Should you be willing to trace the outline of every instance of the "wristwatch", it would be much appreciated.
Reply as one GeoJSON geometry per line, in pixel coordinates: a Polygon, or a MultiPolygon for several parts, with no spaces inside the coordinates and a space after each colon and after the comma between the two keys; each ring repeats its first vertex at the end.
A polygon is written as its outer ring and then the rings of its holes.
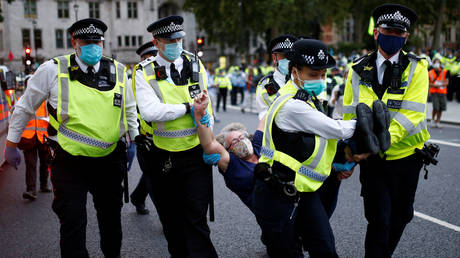
{"type": "Polygon", "coordinates": [[[188,103],[183,103],[186,107],[186,113],[190,113],[191,109],[190,103],[186,102],[188,103]]]}

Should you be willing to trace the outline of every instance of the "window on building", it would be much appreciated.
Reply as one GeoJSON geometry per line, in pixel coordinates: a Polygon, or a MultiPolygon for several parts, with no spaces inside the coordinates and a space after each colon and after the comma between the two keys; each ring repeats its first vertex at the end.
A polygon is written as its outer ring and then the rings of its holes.
{"type": "Polygon", "coordinates": [[[36,18],[37,16],[37,9],[36,0],[25,0],[24,3],[24,17],[27,18],[36,18]]]}
{"type": "Polygon", "coordinates": [[[97,2],[89,2],[89,17],[92,18],[100,18],[100,12],[99,3],[97,2]]]}
{"type": "Polygon", "coordinates": [[[117,1],[116,4],[116,18],[121,18],[121,6],[119,1],[117,1]]]}
{"type": "Polygon", "coordinates": [[[127,5],[128,9],[127,7],[128,14],[128,18],[135,19],[136,19],[138,15],[137,14],[137,2],[132,1],[128,1],[127,5]]]}
{"type": "Polygon", "coordinates": [[[66,35],[67,48],[73,48],[72,43],[72,35],[66,31],[67,32],[64,32],[66,35]]]}
{"type": "Polygon", "coordinates": [[[58,11],[58,18],[69,18],[69,2],[67,1],[57,1],[58,11]]]}
{"type": "Polygon", "coordinates": [[[130,44],[130,37],[129,36],[125,36],[125,46],[130,46],[129,42],[130,44]]]}
{"type": "Polygon", "coordinates": [[[23,45],[24,49],[25,47],[29,47],[31,46],[31,42],[30,29],[22,29],[22,33],[23,45]]]}
{"type": "Polygon", "coordinates": [[[64,48],[64,39],[63,34],[64,34],[62,29],[56,29],[55,33],[56,47],[57,48],[64,48]]]}
{"type": "Polygon", "coordinates": [[[172,15],[177,15],[179,10],[179,8],[176,4],[172,3],[165,3],[160,7],[158,12],[159,18],[161,18],[172,15]]]}
{"type": "Polygon", "coordinates": [[[131,46],[134,46],[132,47],[136,46],[136,36],[132,36],[131,39],[131,46]]]}
{"type": "Polygon", "coordinates": [[[43,47],[42,42],[42,31],[39,29],[34,29],[34,38],[35,48],[41,48],[43,47]]]}
{"type": "Polygon", "coordinates": [[[120,36],[117,37],[118,43],[118,47],[121,47],[122,45],[122,37],[120,36]]]}
{"type": "Polygon", "coordinates": [[[3,39],[3,32],[4,31],[0,30],[0,51],[3,51],[4,50],[3,39]]]}
{"type": "Polygon", "coordinates": [[[138,36],[138,44],[140,47],[143,43],[143,36],[138,36]]]}

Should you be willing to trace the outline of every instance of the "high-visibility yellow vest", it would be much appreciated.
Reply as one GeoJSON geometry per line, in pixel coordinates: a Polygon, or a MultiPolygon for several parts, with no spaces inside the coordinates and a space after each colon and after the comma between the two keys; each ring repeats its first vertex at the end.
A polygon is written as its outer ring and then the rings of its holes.
{"type": "Polygon", "coordinates": [[[231,80],[227,77],[228,76],[223,75],[216,75],[214,78],[214,83],[220,88],[228,88],[230,91],[232,88],[231,80]]]}
{"type": "Polygon", "coordinates": [[[47,133],[49,122],[48,123],[49,120],[48,113],[46,101],[44,101],[37,110],[35,114],[34,118],[30,119],[23,132],[22,137],[23,138],[31,139],[36,135],[38,140],[42,143],[44,143],[44,137],[48,137],[48,131],[47,133]]]}
{"type": "MultiPolygon", "coordinates": [[[[192,118],[189,114],[183,116],[174,120],[163,122],[150,122],[140,119],[141,131],[147,132],[149,137],[151,134],[154,145],[161,149],[173,152],[186,151],[200,144],[199,139],[197,134],[197,130],[193,123],[192,118]]],[[[200,60],[199,83],[194,83],[189,80],[187,85],[176,85],[171,83],[166,80],[157,80],[154,72],[155,66],[152,58],[140,63],[136,66],[132,77],[133,85],[133,90],[135,97],[135,80],[137,72],[142,72],[145,80],[150,84],[161,103],[170,104],[194,103],[191,94],[197,94],[191,89],[199,89],[200,92],[207,88],[207,83],[204,72],[206,70],[200,60]]],[[[209,103],[208,108],[209,115],[212,115],[211,105],[209,103]]],[[[189,56],[185,55],[188,60],[190,60],[189,56]]]]}
{"type": "MultiPolygon", "coordinates": [[[[296,173],[295,178],[295,185],[298,191],[303,192],[314,192],[320,187],[330,174],[332,163],[336,152],[337,144],[337,139],[326,139],[315,134],[315,146],[312,154],[306,161],[299,161],[292,157],[276,149],[273,139],[272,132],[273,123],[278,112],[288,100],[294,97],[298,89],[292,84],[292,80],[279,90],[280,95],[275,100],[268,110],[264,131],[263,141],[259,163],[266,163],[273,167],[274,160],[289,168],[296,173]]],[[[309,105],[316,109],[313,103],[307,102],[309,105]]],[[[294,148],[297,146],[291,146],[294,148]]]]}
{"type": "MultiPolygon", "coordinates": [[[[384,154],[380,152],[380,157],[386,155],[387,160],[401,159],[415,153],[416,148],[421,149],[430,136],[427,130],[426,115],[426,104],[429,86],[428,79],[427,63],[425,59],[418,60],[411,56],[408,56],[410,63],[402,74],[401,81],[401,88],[395,90],[387,89],[381,99],[388,107],[392,118],[389,129],[391,136],[391,146],[384,154]]],[[[344,93],[343,104],[343,119],[348,120],[356,117],[355,109],[358,103],[364,103],[372,108],[372,103],[379,98],[373,90],[371,83],[363,80],[355,70],[355,66],[353,66],[348,77],[344,93]]],[[[363,68],[369,70],[375,69],[372,65],[363,68]]],[[[363,59],[359,59],[354,65],[359,64],[363,59]]],[[[400,58],[406,53],[400,52],[400,58]]]]}
{"type": "Polygon", "coordinates": [[[125,111],[125,87],[126,69],[124,65],[114,60],[104,57],[102,57],[110,63],[110,70],[115,72],[116,84],[111,90],[103,91],[85,85],[76,80],[70,80],[69,73],[71,66],[70,62],[71,56],[76,54],[74,54],[53,58],[57,62],[58,70],[58,100],[56,113],[57,117],[50,116],[50,123],[57,131],[57,140],[59,145],[66,151],[75,156],[101,157],[110,154],[115,148],[119,139],[127,132],[127,123],[125,111]]]}

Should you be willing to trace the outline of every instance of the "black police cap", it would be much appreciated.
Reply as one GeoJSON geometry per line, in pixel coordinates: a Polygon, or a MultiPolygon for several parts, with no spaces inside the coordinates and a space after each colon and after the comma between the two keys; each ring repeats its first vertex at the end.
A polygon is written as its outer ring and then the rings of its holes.
{"type": "Polygon", "coordinates": [[[409,31],[411,25],[415,23],[417,19],[417,15],[415,11],[405,6],[398,4],[384,4],[379,6],[374,9],[372,15],[376,26],[384,28],[393,28],[398,29],[404,31],[409,31]]]}
{"type": "Polygon", "coordinates": [[[154,37],[164,38],[169,39],[173,39],[182,38],[186,35],[184,31],[183,23],[183,18],[180,16],[169,16],[160,19],[154,22],[147,27],[147,31],[152,33],[154,37]]]}
{"type": "Polygon", "coordinates": [[[312,69],[316,70],[333,67],[336,65],[336,61],[329,53],[326,45],[321,41],[313,39],[303,39],[297,41],[293,44],[292,49],[286,55],[287,59],[293,64],[302,66],[306,66],[312,69]]]}
{"type": "Polygon", "coordinates": [[[294,35],[284,34],[286,35],[281,35],[277,37],[276,37],[269,42],[269,47],[268,47],[270,52],[273,53],[279,52],[284,53],[288,52],[291,48],[294,42],[298,40],[297,37],[293,36],[294,35]]]}
{"type": "Polygon", "coordinates": [[[154,45],[152,41],[150,41],[144,44],[136,50],[136,53],[141,57],[144,55],[148,54],[155,55],[158,51],[158,50],[154,45]]]}
{"type": "Polygon", "coordinates": [[[96,19],[90,18],[86,18],[88,19],[83,19],[75,22],[68,28],[68,32],[73,35],[71,37],[94,41],[99,41],[104,40],[104,33],[107,29],[106,25],[103,21],[96,19]]]}

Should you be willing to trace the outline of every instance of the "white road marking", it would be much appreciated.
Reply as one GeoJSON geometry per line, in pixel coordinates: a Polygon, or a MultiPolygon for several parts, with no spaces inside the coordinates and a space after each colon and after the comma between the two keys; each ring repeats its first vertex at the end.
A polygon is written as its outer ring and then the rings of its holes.
{"type": "Polygon", "coordinates": [[[445,227],[451,229],[455,231],[460,232],[460,227],[449,223],[438,219],[427,215],[416,211],[414,211],[414,215],[418,217],[429,221],[445,227]]]}
{"type": "Polygon", "coordinates": [[[429,142],[436,143],[440,144],[447,145],[455,147],[459,147],[460,149],[460,143],[456,143],[444,141],[442,140],[430,139],[429,142]]]}

